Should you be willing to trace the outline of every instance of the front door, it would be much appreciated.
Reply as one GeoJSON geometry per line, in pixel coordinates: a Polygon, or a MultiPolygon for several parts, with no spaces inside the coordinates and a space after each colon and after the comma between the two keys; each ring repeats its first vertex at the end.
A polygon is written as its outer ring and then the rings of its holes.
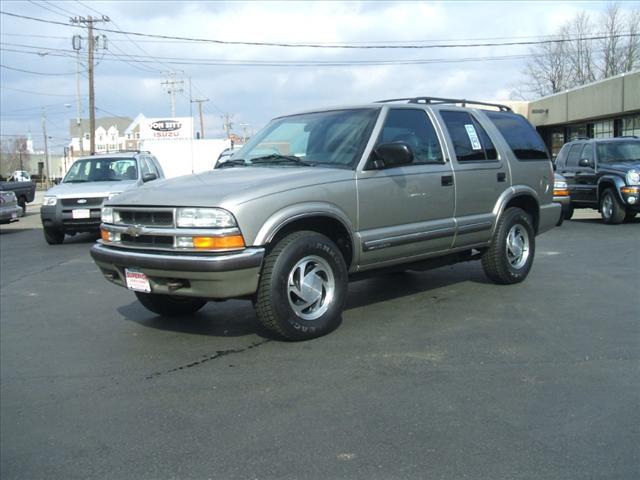
{"type": "Polygon", "coordinates": [[[445,162],[440,140],[426,110],[422,108],[393,108],[388,110],[376,143],[403,142],[409,145],[414,153],[414,160],[411,164],[389,168],[374,169],[370,164],[357,173],[359,219],[358,223],[361,245],[360,269],[375,265],[396,263],[401,259],[407,259],[451,248],[456,225],[453,219],[455,188],[450,162],[445,162]]]}

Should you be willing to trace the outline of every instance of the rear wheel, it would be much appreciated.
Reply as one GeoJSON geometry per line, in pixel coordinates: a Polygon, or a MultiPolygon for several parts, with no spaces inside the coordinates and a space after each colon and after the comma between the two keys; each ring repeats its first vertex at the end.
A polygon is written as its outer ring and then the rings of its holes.
{"type": "Polygon", "coordinates": [[[46,242],[50,245],[62,244],[64,240],[65,235],[64,231],[52,228],[43,227],[43,231],[46,242]]]}
{"type": "Polygon", "coordinates": [[[532,265],[535,252],[535,234],[532,224],[531,218],[526,212],[519,208],[512,207],[507,209],[500,218],[492,239],[490,247],[486,250],[482,257],[482,264],[485,274],[494,282],[500,284],[513,284],[523,281],[527,276],[532,265]]]}
{"type": "Polygon", "coordinates": [[[609,188],[603,192],[600,203],[600,209],[603,222],[607,224],[619,224],[623,222],[626,216],[626,212],[624,207],[613,190],[609,188]]]}
{"type": "Polygon", "coordinates": [[[310,231],[302,231],[290,234],[279,241],[265,259],[255,304],[258,318],[265,327],[290,340],[304,340],[321,336],[335,329],[340,324],[342,311],[346,298],[348,277],[346,264],[340,251],[333,241],[321,234],[310,231]]]}
{"type": "Polygon", "coordinates": [[[157,314],[165,316],[173,316],[186,315],[194,313],[201,309],[207,302],[205,299],[167,295],[139,292],[135,292],[136,297],[145,308],[157,314]]]}

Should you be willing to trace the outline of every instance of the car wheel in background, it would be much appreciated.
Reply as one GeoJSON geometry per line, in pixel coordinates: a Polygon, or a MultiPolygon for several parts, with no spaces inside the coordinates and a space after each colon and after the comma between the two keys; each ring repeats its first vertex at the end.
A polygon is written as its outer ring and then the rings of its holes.
{"type": "Polygon", "coordinates": [[[621,203],[612,189],[608,188],[603,193],[600,203],[600,210],[603,222],[607,224],[619,224],[623,222],[626,214],[624,206],[621,203]]]}
{"type": "Polygon", "coordinates": [[[139,302],[147,309],[154,313],[165,316],[173,316],[186,315],[194,313],[201,309],[207,302],[205,299],[158,294],[138,292],[134,292],[139,302]]]}
{"type": "Polygon", "coordinates": [[[564,211],[563,212],[563,219],[566,220],[570,220],[572,217],[574,213],[574,209],[573,205],[569,205],[569,207],[564,211]]]}
{"type": "Polygon", "coordinates": [[[484,253],[482,257],[482,264],[485,274],[494,282],[500,284],[513,284],[523,281],[528,274],[532,264],[535,252],[535,234],[532,224],[531,218],[526,212],[519,208],[507,208],[500,218],[492,239],[490,246],[484,253]]]}
{"type": "Polygon", "coordinates": [[[27,204],[26,199],[24,196],[20,196],[17,201],[18,207],[19,205],[22,209],[22,213],[21,216],[25,216],[27,211],[27,204]]]}
{"type": "Polygon", "coordinates": [[[49,245],[53,245],[62,244],[64,240],[65,235],[64,231],[52,228],[43,227],[44,236],[46,241],[49,245]]]}
{"type": "Polygon", "coordinates": [[[304,340],[321,336],[334,330],[341,323],[341,315],[347,295],[348,272],[343,256],[333,241],[321,234],[310,231],[303,231],[293,233],[281,239],[265,258],[255,303],[258,318],[265,327],[289,340],[304,340]]]}

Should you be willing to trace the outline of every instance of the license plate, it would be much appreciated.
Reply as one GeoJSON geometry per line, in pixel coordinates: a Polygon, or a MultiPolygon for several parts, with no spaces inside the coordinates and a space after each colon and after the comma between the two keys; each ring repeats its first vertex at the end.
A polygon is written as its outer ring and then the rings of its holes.
{"type": "Polygon", "coordinates": [[[125,269],[125,273],[126,283],[127,288],[134,291],[146,292],[147,293],[151,292],[151,289],[149,281],[146,275],[143,273],[135,270],[125,269]]]}
{"type": "Polygon", "coordinates": [[[75,219],[86,219],[90,218],[90,209],[74,209],[72,212],[72,218],[75,219]]]}

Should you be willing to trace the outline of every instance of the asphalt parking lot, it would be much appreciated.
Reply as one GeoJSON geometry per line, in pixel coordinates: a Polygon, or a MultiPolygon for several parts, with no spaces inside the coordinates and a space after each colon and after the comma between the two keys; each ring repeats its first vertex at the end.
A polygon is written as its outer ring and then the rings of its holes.
{"type": "Polygon", "coordinates": [[[461,264],[427,272],[384,275],[350,284],[348,304],[341,327],[328,336],[304,343],[281,342],[259,329],[249,302],[211,303],[193,318],[163,319],[145,310],[130,292],[105,282],[88,254],[92,236],[76,236],[60,246],[48,246],[43,239],[37,211],[33,207],[26,218],[0,230],[0,478],[5,479],[277,479],[640,479],[640,241],[640,220],[620,226],[604,226],[592,212],[580,212],[576,219],[538,238],[535,263],[527,281],[514,286],[496,286],[486,280],[478,263],[461,264]]]}

